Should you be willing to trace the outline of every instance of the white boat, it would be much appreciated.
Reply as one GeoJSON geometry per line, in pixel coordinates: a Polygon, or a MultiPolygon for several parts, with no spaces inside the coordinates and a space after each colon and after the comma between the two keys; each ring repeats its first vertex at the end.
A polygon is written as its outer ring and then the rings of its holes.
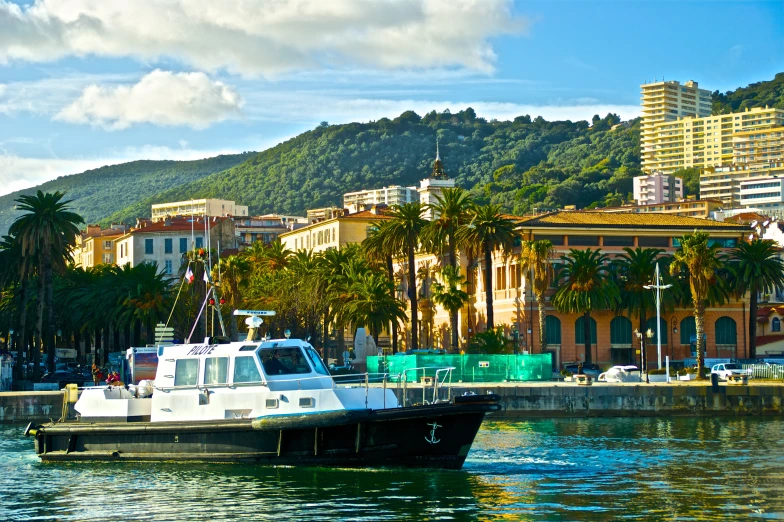
{"type": "MultiPolygon", "coordinates": [[[[155,380],[127,388],[119,386],[85,388],[75,406],[78,420],[27,426],[26,434],[35,437],[36,452],[43,460],[159,460],[248,461],[271,464],[307,464],[353,466],[412,466],[460,468],[486,413],[499,409],[497,395],[468,396],[404,407],[383,375],[380,384],[372,385],[370,375],[361,376],[361,383],[340,386],[330,374],[316,351],[307,341],[292,339],[214,343],[208,339],[203,343],[160,347],[155,380]]],[[[434,398],[439,384],[436,379],[434,398]]]]}

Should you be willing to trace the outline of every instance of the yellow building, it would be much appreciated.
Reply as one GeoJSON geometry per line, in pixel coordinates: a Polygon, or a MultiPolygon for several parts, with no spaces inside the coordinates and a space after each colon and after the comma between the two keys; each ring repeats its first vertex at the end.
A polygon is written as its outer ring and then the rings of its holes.
{"type": "Polygon", "coordinates": [[[345,213],[322,220],[292,231],[281,234],[278,237],[284,247],[290,251],[310,250],[317,252],[340,248],[351,243],[360,243],[368,236],[373,223],[387,218],[384,214],[385,206],[374,206],[369,209],[351,214],[345,213]]]}
{"type": "Polygon", "coordinates": [[[596,212],[621,213],[657,213],[668,214],[678,216],[700,218],[706,219],[711,218],[712,213],[723,208],[724,204],[720,200],[714,199],[702,199],[698,200],[686,200],[664,203],[645,205],[630,205],[624,206],[604,208],[596,212]]]}
{"type": "Polygon", "coordinates": [[[653,145],[658,125],[685,117],[701,117],[710,115],[712,108],[712,99],[710,90],[700,89],[697,82],[689,81],[682,85],[677,81],[661,81],[641,85],[641,149],[643,165],[653,160],[654,152],[653,145]]]}
{"type": "Polygon", "coordinates": [[[116,264],[114,239],[115,240],[127,232],[128,227],[120,224],[113,224],[110,228],[102,230],[99,225],[88,225],[86,231],[76,237],[76,245],[72,253],[74,264],[85,268],[90,268],[102,264],[116,264]]]}
{"type": "MultiPolygon", "coordinates": [[[[712,241],[723,249],[735,247],[747,231],[746,226],[673,215],[560,211],[536,216],[518,217],[518,230],[524,239],[550,239],[555,249],[554,265],[571,249],[600,249],[612,258],[622,253],[625,247],[659,248],[669,255],[678,248],[681,237],[697,229],[709,232],[712,241]]],[[[510,256],[496,252],[493,257],[493,309],[495,326],[503,326],[505,334],[513,338],[516,330],[520,349],[539,353],[538,310],[518,263],[519,245],[510,256]]],[[[593,361],[605,365],[639,361],[639,343],[632,333],[640,319],[611,311],[594,311],[591,315],[593,361]]],[[[743,330],[748,323],[747,307],[736,301],[721,307],[709,307],[706,313],[707,357],[743,357],[745,348],[743,330]]],[[[420,347],[449,348],[450,324],[448,313],[433,304],[427,292],[439,274],[431,269],[439,264],[435,255],[421,254],[415,258],[420,281],[417,291],[420,297],[420,347]],[[426,288],[422,283],[428,268],[433,274],[426,288]]],[[[585,359],[581,316],[558,313],[550,304],[548,296],[546,334],[555,365],[585,359]]],[[[474,270],[466,271],[468,261],[463,255],[460,264],[462,273],[469,282],[470,303],[459,312],[459,337],[463,343],[486,328],[485,266],[482,260],[474,260],[474,270]]],[[[690,356],[690,339],[694,328],[693,309],[664,310],[661,319],[663,353],[678,361],[690,356]]],[[[402,277],[401,297],[407,295],[407,277],[402,277]]],[[[649,363],[656,360],[655,349],[647,351],[649,363]]],[[[646,320],[646,326],[656,328],[654,315],[646,320]]],[[[398,259],[396,269],[401,274],[407,268],[398,259]]],[[[402,344],[407,345],[410,332],[404,332],[402,344]]]]}
{"type": "Polygon", "coordinates": [[[648,126],[646,134],[641,140],[642,166],[644,171],[671,174],[677,170],[687,168],[713,168],[735,163],[734,138],[736,133],[744,133],[784,125],[784,110],[765,107],[748,109],[744,112],[702,117],[685,117],[670,121],[658,122],[648,126]]]}

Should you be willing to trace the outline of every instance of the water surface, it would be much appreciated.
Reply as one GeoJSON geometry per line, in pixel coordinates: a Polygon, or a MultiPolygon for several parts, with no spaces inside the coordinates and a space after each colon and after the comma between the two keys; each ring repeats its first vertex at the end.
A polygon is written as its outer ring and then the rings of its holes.
{"type": "Polygon", "coordinates": [[[0,426],[0,520],[226,520],[230,519],[285,520],[603,520],[620,519],[661,520],[718,520],[733,516],[743,519],[784,519],[784,420],[755,418],[567,419],[485,423],[462,471],[325,469],[321,468],[267,468],[239,465],[160,463],[92,463],[42,464],[34,454],[31,441],[21,436],[23,426],[0,426]]]}

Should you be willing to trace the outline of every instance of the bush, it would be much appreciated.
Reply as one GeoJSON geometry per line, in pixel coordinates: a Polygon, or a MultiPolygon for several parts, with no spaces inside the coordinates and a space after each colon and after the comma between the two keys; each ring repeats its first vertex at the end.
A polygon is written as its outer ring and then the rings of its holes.
{"type": "Polygon", "coordinates": [[[560,371],[560,375],[561,375],[564,377],[571,377],[573,374],[569,371],[565,369],[564,369],[560,371]]]}

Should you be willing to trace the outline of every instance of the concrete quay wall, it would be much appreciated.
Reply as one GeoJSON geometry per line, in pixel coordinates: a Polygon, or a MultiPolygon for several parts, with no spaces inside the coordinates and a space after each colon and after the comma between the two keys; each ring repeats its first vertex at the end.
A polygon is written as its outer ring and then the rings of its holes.
{"type": "MultiPolygon", "coordinates": [[[[494,414],[492,418],[542,417],[675,416],[765,415],[784,416],[784,384],[759,384],[739,386],[721,385],[715,393],[709,384],[597,384],[585,386],[569,383],[538,383],[534,385],[504,383],[500,384],[489,384],[453,385],[451,395],[494,393],[500,395],[502,410],[494,414]]],[[[422,388],[407,388],[407,404],[422,402],[422,388]]],[[[426,391],[426,400],[432,400],[432,388],[426,391]]],[[[397,390],[398,397],[402,397],[402,390],[397,390]]],[[[442,389],[441,398],[447,394],[442,389]]]]}
{"type": "Polygon", "coordinates": [[[0,392],[0,423],[20,423],[33,421],[40,422],[61,418],[64,396],[64,391],[37,391],[35,392],[0,392]]]}

